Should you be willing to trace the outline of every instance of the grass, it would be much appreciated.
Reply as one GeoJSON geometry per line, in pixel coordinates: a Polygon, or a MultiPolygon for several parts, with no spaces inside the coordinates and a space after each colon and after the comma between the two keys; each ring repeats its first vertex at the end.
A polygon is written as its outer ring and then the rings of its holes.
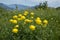
{"type": "MultiPolygon", "coordinates": [[[[16,34],[12,33],[13,25],[12,27],[13,23],[12,25],[9,21],[12,17],[13,15],[17,15],[19,13],[24,13],[25,10],[17,11],[19,12],[15,11],[0,11],[0,40],[60,40],[60,10],[52,9],[42,10],[38,10],[32,9],[34,10],[29,9],[31,10],[27,9],[29,12],[34,12],[35,13],[35,17],[39,16],[42,20],[47,19],[48,20],[48,24],[46,28],[43,28],[39,27],[34,31],[29,31],[28,27],[25,26],[25,29],[21,29],[20,27],[17,29],[21,30],[23,31],[21,31],[16,34]]],[[[18,24],[21,26],[23,25],[18,24]]],[[[34,25],[35,25],[35,24],[34,23],[34,25]]],[[[28,26],[28,25],[27,24],[27,26],[28,26]]]]}

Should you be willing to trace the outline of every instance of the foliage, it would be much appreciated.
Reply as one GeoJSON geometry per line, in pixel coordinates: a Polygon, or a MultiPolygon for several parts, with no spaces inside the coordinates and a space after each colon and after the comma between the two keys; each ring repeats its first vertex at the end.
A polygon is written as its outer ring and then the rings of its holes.
{"type": "MultiPolygon", "coordinates": [[[[48,23],[46,27],[42,27],[41,25],[37,25],[36,23],[33,23],[33,25],[36,25],[37,28],[32,31],[29,29],[29,23],[23,26],[23,21],[21,21],[21,23],[17,24],[20,26],[16,26],[17,28],[17,29],[13,29],[16,30],[12,32],[12,30],[15,26],[15,24],[10,23],[10,21],[9,21],[14,15],[23,14],[25,10],[17,11],[19,12],[15,11],[3,11],[1,12],[0,10],[0,40],[60,40],[60,10],[51,9],[43,10],[44,9],[40,10],[34,10],[36,9],[31,10],[33,9],[28,9],[29,14],[31,12],[34,12],[35,16],[34,14],[34,20],[36,17],[40,17],[42,21],[46,19],[47,21],[48,19],[48,23]],[[18,33],[13,33],[13,32],[17,32],[18,33]],[[18,28],[18,31],[17,30],[18,28]]],[[[36,26],[33,27],[31,28],[35,28],[34,27],[36,26]]],[[[46,20],[45,22],[47,23],[46,20]]],[[[3,10],[3,9],[2,8],[2,10],[3,10]]],[[[32,14],[33,14],[34,13],[32,13],[32,14]]],[[[16,18],[16,17],[15,16],[15,18],[16,18]]]]}
{"type": "Polygon", "coordinates": [[[35,6],[36,10],[37,9],[39,8],[40,10],[42,8],[43,9],[47,9],[48,5],[46,0],[45,2],[38,4],[40,5],[35,6]]]}
{"type": "Polygon", "coordinates": [[[55,8],[58,10],[60,10],[60,7],[55,8]]]}

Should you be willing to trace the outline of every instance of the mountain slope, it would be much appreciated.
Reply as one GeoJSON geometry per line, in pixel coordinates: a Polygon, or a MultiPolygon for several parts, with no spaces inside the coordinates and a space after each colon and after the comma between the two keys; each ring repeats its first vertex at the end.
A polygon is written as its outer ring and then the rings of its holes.
{"type": "Polygon", "coordinates": [[[16,9],[16,5],[18,8],[18,10],[30,8],[29,6],[26,6],[18,4],[13,4],[8,6],[11,8],[16,9]]]}
{"type": "Polygon", "coordinates": [[[13,9],[11,8],[6,5],[2,3],[0,3],[0,7],[4,8],[5,9],[13,9]]]}
{"type": "Polygon", "coordinates": [[[31,7],[19,4],[16,4],[8,5],[1,3],[0,4],[0,9],[1,7],[5,9],[12,10],[16,9],[16,5],[18,8],[18,10],[26,9],[31,8],[33,7],[31,7]]]}

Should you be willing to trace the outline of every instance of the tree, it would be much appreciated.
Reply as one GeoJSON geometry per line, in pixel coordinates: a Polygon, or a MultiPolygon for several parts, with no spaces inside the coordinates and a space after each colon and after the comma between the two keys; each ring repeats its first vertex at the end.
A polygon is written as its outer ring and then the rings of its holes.
{"type": "Polygon", "coordinates": [[[16,4],[16,10],[18,10],[18,6],[16,4]]]}
{"type": "Polygon", "coordinates": [[[48,7],[47,1],[45,1],[42,6],[44,10],[45,9],[48,7]]]}
{"type": "Polygon", "coordinates": [[[37,6],[35,6],[36,10],[38,8],[42,9],[40,8],[45,9],[47,9],[48,5],[46,0],[45,2],[41,3],[37,6]]]}

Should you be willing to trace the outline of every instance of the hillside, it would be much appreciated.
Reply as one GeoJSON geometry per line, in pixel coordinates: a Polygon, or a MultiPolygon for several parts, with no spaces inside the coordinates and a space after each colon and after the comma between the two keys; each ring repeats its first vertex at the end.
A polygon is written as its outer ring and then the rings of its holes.
{"type": "Polygon", "coordinates": [[[2,3],[0,3],[0,7],[4,8],[5,9],[13,9],[11,8],[6,5],[2,3]]]}
{"type": "Polygon", "coordinates": [[[18,4],[13,4],[11,5],[7,5],[11,8],[16,9],[16,5],[18,8],[18,10],[30,8],[29,6],[26,6],[18,4]]]}

